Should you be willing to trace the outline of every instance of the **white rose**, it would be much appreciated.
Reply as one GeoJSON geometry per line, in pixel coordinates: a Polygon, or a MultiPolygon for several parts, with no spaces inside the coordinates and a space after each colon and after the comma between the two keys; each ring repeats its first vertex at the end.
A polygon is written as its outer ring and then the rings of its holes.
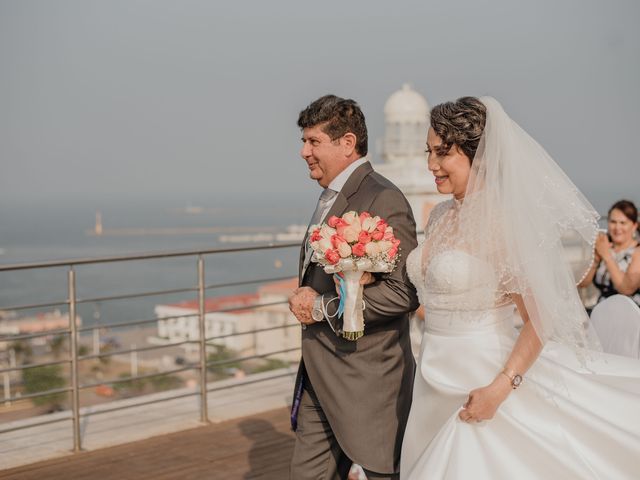
{"type": "Polygon", "coordinates": [[[321,227],[320,234],[324,239],[330,239],[332,235],[336,235],[336,231],[334,228],[330,227],[326,224],[325,224],[321,227]]]}
{"type": "Polygon", "coordinates": [[[342,259],[350,256],[352,252],[352,250],[348,243],[344,242],[341,242],[338,246],[337,250],[342,259]]]}
{"type": "Polygon", "coordinates": [[[362,230],[366,231],[370,233],[374,231],[376,228],[377,222],[375,222],[373,217],[368,217],[367,219],[366,217],[362,223],[362,230]]]}
{"type": "Polygon", "coordinates": [[[392,245],[393,246],[392,242],[384,240],[380,240],[382,241],[378,241],[377,244],[380,250],[380,252],[386,252],[391,249],[392,245]]]}
{"type": "Polygon", "coordinates": [[[320,251],[324,253],[326,250],[334,248],[332,246],[331,240],[328,238],[324,238],[324,237],[318,241],[320,251]]]}
{"type": "Polygon", "coordinates": [[[342,216],[342,218],[347,224],[351,225],[358,224],[359,226],[359,215],[354,211],[349,211],[342,216]]]}
{"type": "Polygon", "coordinates": [[[379,243],[381,242],[371,242],[367,244],[366,243],[365,250],[368,256],[375,256],[380,254],[382,250],[381,249],[379,243]]]}
{"type": "Polygon", "coordinates": [[[343,236],[346,241],[350,243],[353,243],[358,241],[359,234],[361,230],[354,225],[350,226],[345,228],[343,232],[343,236]]]}

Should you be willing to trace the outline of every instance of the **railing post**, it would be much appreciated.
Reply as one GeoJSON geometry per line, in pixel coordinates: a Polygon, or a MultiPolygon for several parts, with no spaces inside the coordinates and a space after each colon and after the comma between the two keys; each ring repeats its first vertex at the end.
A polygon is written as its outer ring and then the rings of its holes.
{"type": "Polygon", "coordinates": [[[69,313],[70,337],[71,384],[72,382],[72,407],[73,429],[74,451],[81,451],[80,422],[79,388],[78,379],[78,336],[76,320],[76,295],[75,272],[71,265],[68,272],[69,313]]]}
{"type": "Polygon", "coordinates": [[[200,360],[200,395],[201,399],[200,418],[201,422],[205,423],[209,423],[208,414],[207,389],[207,355],[206,342],[205,313],[205,274],[204,259],[201,253],[198,257],[198,292],[199,314],[198,320],[199,322],[199,338],[200,360]]]}

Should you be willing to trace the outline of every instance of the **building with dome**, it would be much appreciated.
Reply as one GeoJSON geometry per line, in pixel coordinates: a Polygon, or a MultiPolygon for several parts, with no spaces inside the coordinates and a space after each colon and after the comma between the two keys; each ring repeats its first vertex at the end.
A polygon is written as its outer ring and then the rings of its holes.
{"type": "Polygon", "coordinates": [[[389,97],[384,106],[385,124],[385,134],[379,145],[379,153],[383,162],[374,164],[375,170],[386,177],[402,190],[411,205],[418,229],[422,229],[433,206],[447,198],[437,192],[433,175],[427,170],[425,147],[428,124],[429,107],[425,98],[408,84],[404,84],[401,89],[395,92],[389,97]]]}

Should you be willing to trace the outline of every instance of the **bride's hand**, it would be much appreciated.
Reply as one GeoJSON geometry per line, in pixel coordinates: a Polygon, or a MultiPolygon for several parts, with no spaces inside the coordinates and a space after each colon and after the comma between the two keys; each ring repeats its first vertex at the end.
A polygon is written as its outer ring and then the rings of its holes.
{"type": "Polygon", "coordinates": [[[492,419],[500,405],[508,396],[512,389],[508,379],[503,375],[499,375],[489,386],[476,389],[470,392],[468,399],[459,413],[459,418],[465,422],[472,423],[492,419]]]}

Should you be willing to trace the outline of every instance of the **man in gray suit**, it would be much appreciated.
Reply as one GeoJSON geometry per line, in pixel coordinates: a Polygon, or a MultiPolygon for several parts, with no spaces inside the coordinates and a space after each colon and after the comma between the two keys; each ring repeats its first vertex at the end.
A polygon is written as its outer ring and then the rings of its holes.
{"type": "Polygon", "coordinates": [[[292,411],[292,426],[296,433],[296,442],[291,465],[291,479],[346,479],[352,462],[361,464],[369,479],[398,479],[402,439],[410,407],[415,364],[411,351],[408,314],[418,307],[416,293],[407,276],[405,266],[407,254],[416,247],[415,224],[409,204],[398,188],[375,171],[367,160],[367,133],[364,116],[355,101],[328,95],[313,102],[299,114],[298,124],[303,134],[301,155],[308,165],[311,178],[324,188],[311,223],[319,223],[333,215],[339,216],[348,211],[369,212],[386,220],[401,243],[399,261],[393,273],[372,275],[364,289],[365,335],[356,341],[345,340],[341,334],[342,319],[337,314],[338,300],[333,279],[318,264],[310,262],[311,253],[305,238],[300,255],[299,286],[289,299],[290,308],[302,326],[302,357],[297,378],[292,411]]]}

